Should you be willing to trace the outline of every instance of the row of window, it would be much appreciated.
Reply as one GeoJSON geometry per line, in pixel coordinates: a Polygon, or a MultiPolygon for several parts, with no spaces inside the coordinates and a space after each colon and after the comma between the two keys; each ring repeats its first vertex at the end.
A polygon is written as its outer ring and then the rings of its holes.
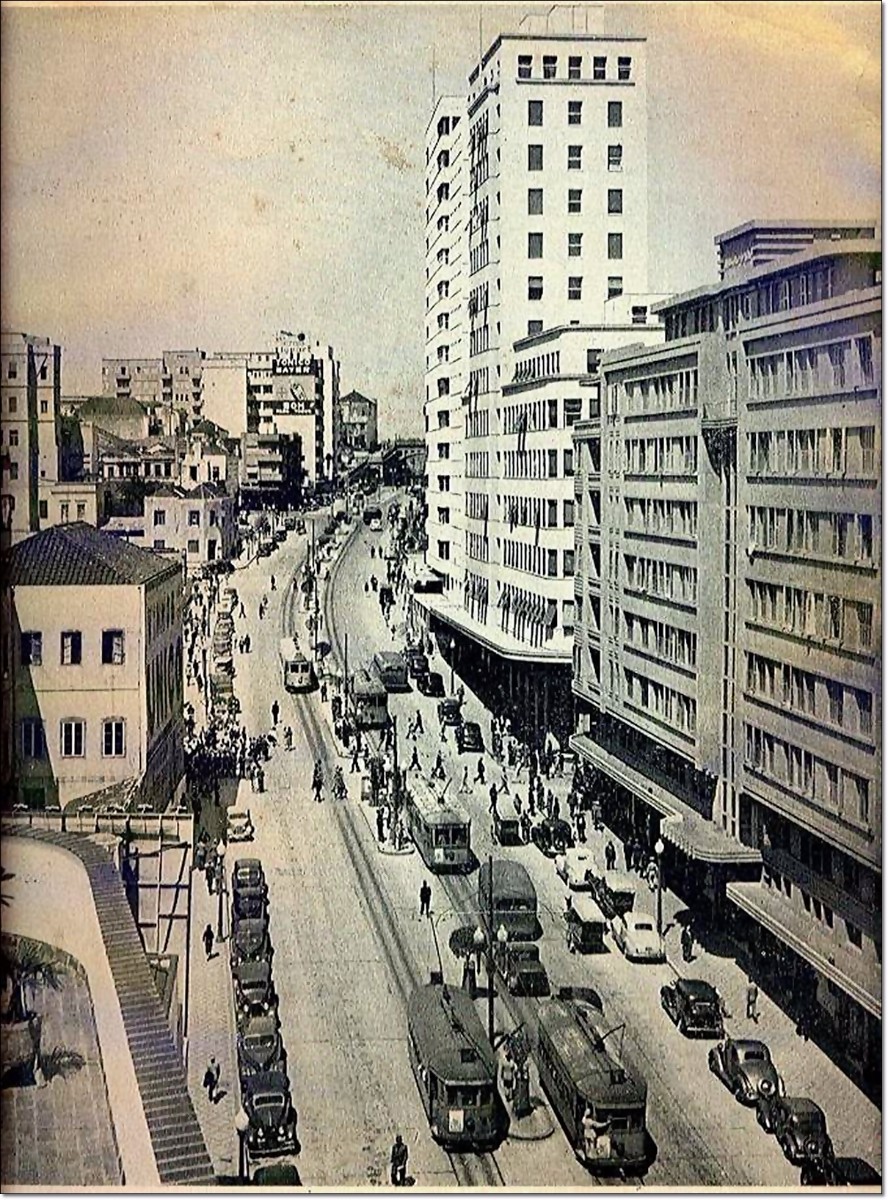
{"type": "Polygon", "coordinates": [[[670,687],[626,669],[624,673],[624,694],[627,702],[644,711],[649,715],[683,733],[692,734],[696,731],[696,700],[670,687]]]}
{"type": "Polygon", "coordinates": [[[487,521],[489,517],[489,508],[490,498],[488,494],[484,493],[468,492],[466,495],[466,515],[471,519],[487,521]]]}
{"type": "Polygon", "coordinates": [[[612,404],[608,410],[614,413],[621,411],[627,415],[652,412],[695,408],[698,401],[699,373],[696,367],[640,379],[628,380],[619,385],[611,385],[608,390],[612,404]]]}
{"type": "MultiPolygon", "coordinates": [[[[558,528],[558,499],[543,499],[539,497],[506,495],[502,497],[504,519],[509,525],[510,533],[516,526],[534,528],[558,528]]],[[[573,499],[561,501],[562,509],[562,528],[570,528],[574,526],[575,507],[573,499]]]]}
{"type": "MultiPolygon", "coordinates": [[[[540,187],[527,188],[527,213],[531,216],[543,216],[545,206],[544,189],[540,187]]],[[[567,192],[567,199],[566,210],[569,215],[581,214],[583,210],[583,188],[569,188],[567,192]]],[[[607,193],[607,213],[612,214],[623,214],[623,188],[608,188],[607,193]]]]}
{"type": "Polygon", "coordinates": [[[490,456],[488,451],[471,451],[466,453],[466,478],[485,478],[489,476],[490,456]]]}
{"type": "MultiPolygon", "coordinates": [[[[489,433],[489,409],[477,409],[466,413],[465,421],[466,435],[471,438],[486,437],[489,433]]],[[[488,387],[486,383],[488,368],[483,368],[478,373],[472,372],[475,381],[486,391],[488,387]]]]}
{"type": "MultiPolygon", "coordinates": [[[[582,418],[582,400],[578,398],[566,398],[561,402],[556,398],[546,398],[506,406],[503,411],[503,433],[508,434],[523,434],[559,428],[559,416],[564,427],[571,427],[582,418]]],[[[538,356],[519,365],[518,371],[527,371],[527,378],[538,377],[531,372],[537,370],[544,374],[540,360],[558,359],[557,353],[538,356]]],[[[557,360],[553,374],[558,374],[557,360]]]]}
{"type": "MultiPolygon", "coordinates": [[[[544,101],[537,99],[528,100],[527,121],[528,125],[534,127],[542,127],[544,123],[544,101]]],[[[623,105],[621,101],[607,101],[607,128],[621,128],[623,124],[623,105]]],[[[583,116],[583,100],[567,100],[566,115],[568,125],[577,126],[582,124],[583,116]]]]}
{"type": "Polygon", "coordinates": [[[749,653],[747,657],[747,689],[750,694],[783,706],[795,712],[830,724],[846,732],[870,738],[873,730],[872,695],[867,691],[845,685],[840,681],[826,678],[761,655],[749,653]]]}
{"type": "MultiPolygon", "coordinates": [[[[542,301],[544,293],[544,280],[542,276],[528,276],[527,297],[529,301],[542,301]]],[[[583,297],[583,276],[568,276],[567,283],[567,300],[581,301],[583,297]]],[[[610,288],[608,298],[611,298],[610,288]]],[[[619,286],[622,288],[622,281],[619,286]]]]}
{"type": "Polygon", "coordinates": [[[163,478],[171,478],[173,473],[173,460],[155,461],[125,462],[109,462],[102,459],[99,464],[100,474],[106,479],[120,478],[120,479],[144,477],[163,478]]]}
{"type": "MultiPolygon", "coordinates": [[[[63,758],[85,757],[87,753],[87,721],[79,718],[65,718],[59,722],[59,753],[63,758]]],[[[24,718],[21,723],[21,751],[23,759],[36,761],[45,760],[48,756],[44,722],[38,718],[24,718]]],[[[100,744],[102,757],[124,757],[126,753],[126,724],[124,718],[110,717],[100,721],[100,744]]]]}
{"type": "Polygon", "coordinates": [[[868,827],[870,818],[870,781],[866,778],[817,756],[811,752],[775,736],[747,722],[745,726],[745,754],[747,767],[792,792],[814,802],[856,824],[868,827]]]}
{"type": "Polygon", "coordinates": [[[683,566],[645,557],[625,556],[625,563],[627,587],[664,599],[692,605],[697,603],[697,568],[689,566],[683,566]]]}
{"type": "MultiPolygon", "coordinates": [[[[533,545],[525,541],[506,538],[503,543],[503,565],[507,568],[525,572],[543,577],[559,578],[558,564],[559,555],[557,550],[533,545]]],[[[573,549],[561,551],[561,577],[570,577],[575,574],[575,553],[573,549]]]]}
{"type": "MultiPolygon", "coordinates": [[[[6,376],[8,380],[16,380],[18,377],[18,363],[15,358],[11,357],[7,359],[7,369],[6,376]]],[[[48,379],[48,363],[45,358],[39,367],[38,372],[40,380],[45,381],[48,379]]]]}
{"type": "MultiPolygon", "coordinates": [[[[106,665],[119,665],[125,662],[125,634],[123,630],[103,630],[101,637],[101,662],[106,665]]],[[[44,665],[44,655],[43,634],[39,631],[24,631],[20,638],[20,657],[21,665],[31,667],[44,665]]],[[[60,635],[60,648],[59,661],[61,665],[80,665],[83,660],[83,635],[81,631],[63,631],[60,635]]]]}
{"type": "MultiPolygon", "coordinates": [[[[527,148],[527,170],[532,171],[544,171],[544,146],[540,144],[529,144],[527,148]]],[[[607,169],[611,172],[623,171],[623,144],[609,144],[607,148],[607,169]]],[[[569,144],[567,148],[567,160],[566,165],[568,170],[583,170],[583,152],[584,148],[582,144],[569,144]]]]}
{"type": "Polygon", "coordinates": [[[665,476],[695,476],[697,471],[697,439],[694,435],[684,437],[630,438],[623,442],[623,467],[625,472],[636,475],[665,476]]]}
{"type": "Polygon", "coordinates": [[[873,517],[867,514],[834,513],[755,506],[749,508],[749,526],[750,548],[772,550],[789,554],[810,554],[853,562],[871,562],[873,558],[873,517]]]}
{"type": "Polygon", "coordinates": [[[685,501],[628,497],[624,499],[627,529],[632,532],[655,536],[692,539],[697,537],[697,504],[693,501],[685,501]]]}
{"type": "MultiPolygon", "coordinates": [[[[567,57],[566,76],[560,73],[558,55],[543,55],[541,61],[542,79],[549,80],[564,78],[572,81],[590,77],[587,73],[588,67],[582,55],[571,55],[567,57]]],[[[608,56],[593,55],[591,60],[591,78],[595,81],[604,81],[615,76],[608,73],[608,56]]],[[[519,55],[517,59],[517,79],[534,79],[535,55],[519,55]]],[[[617,56],[616,77],[617,81],[628,82],[632,77],[632,56],[617,56]]]]}
{"type": "Polygon", "coordinates": [[[467,557],[473,560],[485,562],[489,560],[489,539],[482,535],[472,532],[468,532],[466,536],[466,549],[467,557]]]}
{"type": "MultiPolygon", "coordinates": [[[[531,231],[527,236],[527,255],[529,259],[542,259],[544,255],[544,233],[531,231]]],[[[607,234],[607,256],[609,260],[620,260],[623,256],[623,234],[612,232],[607,234]]],[[[581,257],[583,250],[583,234],[579,232],[567,232],[567,257],[581,257]]]]}
{"type": "Polygon", "coordinates": [[[156,603],[149,602],[146,607],[147,641],[150,646],[158,635],[179,626],[180,617],[179,608],[177,601],[177,597],[173,589],[168,589],[156,603]]]}
{"type": "Polygon", "coordinates": [[[833,291],[832,265],[822,265],[781,279],[768,281],[756,287],[725,297],[723,304],[723,318],[726,330],[736,327],[741,319],[748,320],[816,303],[831,298],[833,291]]]}
{"type": "Polygon", "coordinates": [[[871,335],[847,339],[793,351],[757,356],[749,359],[749,393],[752,400],[768,400],[784,396],[806,396],[850,390],[856,387],[872,387],[874,382],[874,371],[871,335]]]}
{"type": "MultiPolygon", "coordinates": [[[[530,479],[559,478],[559,453],[557,449],[539,449],[508,451],[504,452],[504,479],[530,479]]],[[[573,476],[573,448],[562,450],[561,476],[568,477],[573,476]]]]}
{"type": "Polygon", "coordinates": [[[790,586],[749,581],[751,620],[769,628],[801,637],[815,639],[855,651],[869,652],[873,644],[873,607],[870,603],[846,599],[842,597],[790,586]]]}
{"type": "Polygon", "coordinates": [[[875,426],[863,426],[765,431],[747,434],[750,474],[776,477],[799,476],[808,477],[849,476],[853,478],[871,478],[875,471],[875,426]]]}
{"type": "Polygon", "coordinates": [[[696,669],[697,655],[697,638],[695,633],[678,628],[665,622],[654,620],[631,613],[624,613],[625,639],[628,645],[655,656],[664,661],[691,670],[696,669]]]}

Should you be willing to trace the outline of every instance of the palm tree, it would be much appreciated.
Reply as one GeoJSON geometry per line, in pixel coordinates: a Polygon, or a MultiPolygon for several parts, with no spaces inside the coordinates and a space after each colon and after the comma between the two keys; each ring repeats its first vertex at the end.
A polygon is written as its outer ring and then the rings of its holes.
{"type": "Polygon", "coordinates": [[[44,1083],[40,1050],[42,1018],[31,1006],[31,998],[35,987],[46,987],[57,991],[62,988],[66,972],[66,965],[59,951],[51,946],[31,938],[3,937],[0,941],[0,984],[5,992],[9,988],[9,1002],[6,1010],[0,1013],[0,1028],[3,1034],[2,1062],[0,1066],[5,1077],[10,1071],[40,1083],[44,1083]]]}

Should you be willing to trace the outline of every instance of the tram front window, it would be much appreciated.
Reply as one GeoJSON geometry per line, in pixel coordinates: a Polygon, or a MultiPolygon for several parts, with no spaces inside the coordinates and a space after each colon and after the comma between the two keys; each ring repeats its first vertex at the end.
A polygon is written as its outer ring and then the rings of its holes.
{"type": "Polygon", "coordinates": [[[479,1107],[490,1103],[491,1097],[491,1088],[484,1086],[448,1085],[446,1091],[448,1107],[462,1108],[479,1107]]]}
{"type": "Polygon", "coordinates": [[[469,833],[467,827],[457,826],[437,827],[435,834],[435,845],[441,847],[448,847],[465,848],[469,841],[469,833]]]}
{"type": "Polygon", "coordinates": [[[600,1119],[607,1121],[612,1131],[626,1131],[643,1127],[643,1112],[639,1110],[599,1110],[600,1119]]]}

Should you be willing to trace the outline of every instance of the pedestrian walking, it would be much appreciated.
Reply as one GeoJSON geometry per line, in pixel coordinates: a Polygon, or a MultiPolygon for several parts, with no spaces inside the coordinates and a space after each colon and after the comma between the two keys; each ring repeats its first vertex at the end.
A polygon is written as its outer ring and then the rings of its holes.
{"type": "Polygon", "coordinates": [[[207,1091],[207,1095],[210,1102],[215,1104],[217,1101],[217,1097],[221,1075],[221,1069],[215,1057],[211,1056],[204,1074],[203,1081],[203,1086],[207,1091]]]}
{"type": "Polygon", "coordinates": [[[477,975],[475,962],[471,954],[466,956],[463,971],[462,986],[463,990],[467,991],[471,998],[475,999],[477,991],[477,975]]]}
{"type": "Polygon", "coordinates": [[[270,578],[270,588],[273,593],[276,589],[276,580],[274,575],[272,574],[270,578]]]}
{"type": "Polygon", "coordinates": [[[626,871],[629,871],[632,865],[634,854],[635,842],[632,836],[623,844],[623,850],[625,866],[626,871]]]}
{"type": "Polygon", "coordinates": [[[432,895],[432,890],[427,880],[424,880],[419,892],[420,904],[420,916],[430,917],[430,907],[432,895]]]}
{"type": "Polygon", "coordinates": [[[693,958],[694,935],[689,925],[685,925],[682,930],[681,937],[681,945],[683,962],[691,962],[693,958]]]}
{"type": "Polygon", "coordinates": [[[485,783],[485,771],[483,759],[479,757],[475,779],[476,782],[482,785],[485,783]]]}
{"type": "Polygon", "coordinates": [[[587,839],[586,830],[586,820],[584,810],[577,809],[575,817],[576,834],[579,841],[585,844],[587,839]]]}
{"type": "Polygon", "coordinates": [[[750,978],[746,992],[746,1018],[757,1024],[759,1019],[758,1004],[758,987],[750,978]]]}
{"type": "Polygon", "coordinates": [[[471,790],[469,782],[469,768],[467,764],[464,767],[464,771],[462,781],[459,790],[459,794],[469,794],[471,790]]]}
{"type": "Polygon", "coordinates": [[[414,733],[415,736],[424,733],[424,724],[422,718],[421,713],[418,709],[416,715],[413,727],[414,733]]]}
{"type": "Polygon", "coordinates": [[[606,867],[609,872],[614,869],[616,864],[617,854],[613,842],[609,840],[606,845],[604,852],[606,867]]]}
{"type": "Polygon", "coordinates": [[[409,769],[414,770],[421,770],[421,766],[418,754],[418,747],[414,744],[412,751],[411,761],[410,759],[409,769]]]}
{"type": "Polygon", "coordinates": [[[382,843],[385,837],[384,816],[384,811],[381,806],[377,808],[376,815],[376,820],[377,834],[379,842],[382,843]]]}
{"type": "Polygon", "coordinates": [[[489,789],[490,803],[490,810],[491,814],[495,814],[497,810],[498,796],[498,791],[495,782],[492,782],[489,789]]]}
{"type": "Polygon", "coordinates": [[[393,1186],[406,1186],[406,1171],[408,1159],[408,1149],[402,1138],[401,1134],[397,1134],[391,1150],[391,1182],[393,1186]]]}
{"type": "Polygon", "coordinates": [[[444,779],[445,776],[442,756],[439,750],[437,754],[432,774],[432,778],[444,779]]]}
{"type": "Polygon", "coordinates": [[[276,727],[278,723],[280,708],[278,701],[275,699],[271,706],[271,711],[273,726],[276,727]]]}
{"type": "Polygon", "coordinates": [[[360,769],[360,763],[359,748],[356,742],[353,752],[350,769],[350,773],[357,773],[360,769]]]}
{"type": "Polygon", "coordinates": [[[326,681],[322,681],[320,689],[321,702],[325,703],[327,702],[328,694],[328,690],[326,681]]]}
{"type": "Polygon", "coordinates": [[[207,923],[203,935],[203,942],[207,961],[211,960],[214,942],[214,932],[211,925],[207,923]]]}
{"type": "Polygon", "coordinates": [[[293,729],[289,726],[284,727],[284,737],[285,747],[287,751],[291,751],[293,747],[293,729]]]}
{"type": "Polygon", "coordinates": [[[521,814],[520,821],[522,838],[525,844],[529,844],[531,839],[531,833],[532,825],[530,815],[526,811],[521,814]]]}

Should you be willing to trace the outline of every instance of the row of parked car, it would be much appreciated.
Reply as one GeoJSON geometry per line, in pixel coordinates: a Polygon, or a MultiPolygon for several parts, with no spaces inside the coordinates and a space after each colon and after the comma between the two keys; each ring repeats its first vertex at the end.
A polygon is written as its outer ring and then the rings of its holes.
{"type": "Polygon", "coordinates": [[[261,862],[258,858],[242,858],[235,861],[232,879],[230,957],[237,1031],[237,1060],[242,1106],[249,1119],[246,1144],[250,1161],[299,1153],[300,1147],[296,1132],[297,1114],[292,1102],[285,1047],[281,1036],[277,998],[272,973],[273,949],[269,933],[267,884],[261,862]]]}

